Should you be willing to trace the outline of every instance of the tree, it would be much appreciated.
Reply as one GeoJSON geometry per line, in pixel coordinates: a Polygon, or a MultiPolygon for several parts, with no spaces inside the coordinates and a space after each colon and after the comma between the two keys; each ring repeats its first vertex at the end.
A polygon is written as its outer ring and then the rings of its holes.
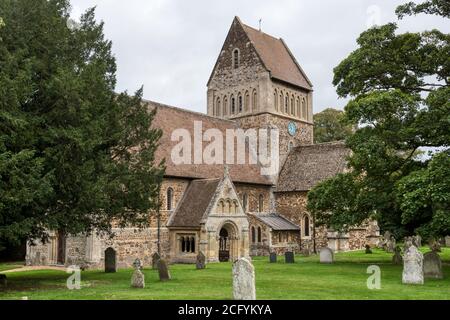
{"type": "Polygon", "coordinates": [[[154,156],[162,131],[150,127],[156,112],[149,110],[142,102],[142,88],[133,97],[126,93],[116,94],[114,90],[116,82],[116,63],[111,51],[111,42],[103,38],[103,24],[95,21],[94,9],[86,10],[77,29],[68,28],[70,4],[65,0],[4,0],[0,2],[3,25],[0,32],[0,241],[16,243],[22,239],[46,239],[48,230],[57,230],[70,234],[97,232],[110,233],[112,221],[122,226],[131,224],[138,227],[147,226],[152,209],[156,209],[159,189],[164,171],[164,163],[154,163],[154,156]]]}
{"type": "Polygon", "coordinates": [[[344,140],[350,135],[352,131],[352,127],[350,125],[343,123],[344,116],[344,112],[336,109],[331,108],[327,108],[321,112],[314,115],[314,143],[320,143],[336,141],[344,140]]]}
{"type": "MultiPolygon", "coordinates": [[[[319,223],[326,224],[338,230],[345,230],[370,218],[377,219],[383,229],[392,231],[399,237],[419,231],[424,237],[436,237],[450,234],[449,204],[450,194],[450,178],[448,174],[450,135],[450,35],[434,30],[417,33],[396,34],[398,24],[392,23],[372,28],[362,33],[357,41],[359,47],[334,69],[334,84],[340,97],[351,97],[350,101],[345,108],[345,122],[359,128],[345,140],[352,153],[348,160],[350,171],[322,183],[310,192],[308,208],[314,213],[319,223]],[[433,151],[428,158],[416,156],[426,146],[433,151]]],[[[400,18],[407,14],[430,13],[448,17],[449,1],[428,1],[421,5],[407,4],[396,9],[400,18]]]]}

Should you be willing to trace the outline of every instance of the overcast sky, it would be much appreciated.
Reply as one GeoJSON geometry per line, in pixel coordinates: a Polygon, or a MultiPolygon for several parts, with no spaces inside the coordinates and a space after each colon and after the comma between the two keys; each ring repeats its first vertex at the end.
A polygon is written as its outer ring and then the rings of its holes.
{"type": "MultiPolygon", "coordinates": [[[[384,24],[396,20],[394,12],[397,5],[408,1],[404,0],[224,0],[99,0],[95,1],[72,0],[72,17],[76,19],[87,7],[97,6],[96,17],[105,22],[105,33],[107,38],[113,41],[113,51],[117,59],[118,71],[118,82],[117,91],[127,90],[131,93],[144,84],[144,98],[159,102],[200,112],[206,112],[206,84],[234,16],[239,16],[244,23],[257,28],[258,20],[262,18],[262,31],[284,39],[314,85],[314,113],[329,107],[344,108],[346,101],[338,98],[332,84],[333,68],[355,48],[357,36],[372,23],[384,24]]],[[[400,22],[400,31],[422,31],[433,27],[449,33],[450,27],[447,21],[438,17],[422,15],[405,19],[400,22]]]]}

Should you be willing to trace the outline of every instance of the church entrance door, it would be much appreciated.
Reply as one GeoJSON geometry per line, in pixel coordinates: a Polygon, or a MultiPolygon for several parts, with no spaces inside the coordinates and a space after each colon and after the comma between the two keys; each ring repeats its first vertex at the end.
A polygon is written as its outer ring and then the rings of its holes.
{"type": "Polygon", "coordinates": [[[228,231],[224,228],[223,227],[220,231],[219,236],[219,260],[220,262],[224,262],[229,261],[230,257],[230,243],[228,231]]]}

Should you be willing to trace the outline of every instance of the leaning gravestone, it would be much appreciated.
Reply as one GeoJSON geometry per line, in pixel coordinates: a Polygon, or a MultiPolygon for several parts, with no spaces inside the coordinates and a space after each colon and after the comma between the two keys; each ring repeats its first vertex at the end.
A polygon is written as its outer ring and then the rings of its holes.
{"type": "Polygon", "coordinates": [[[320,251],[320,263],[324,263],[329,264],[334,262],[334,255],[333,251],[329,248],[325,247],[327,248],[322,248],[320,251]]]}
{"type": "Polygon", "coordinates": [[[144,288],[145,286],[145,279],[144,275],[141,270],[142,267],[141,262],[139,259],[136,259],[133,265],[135,269],[132,276],[131,282],[131,286],[134,288],[144,288]]]}
{"type": "Polygon", "coordinates": [[[233,300],[256,300],[255,279],[255,275],[254,268],[250,261],[245,258],[240,258],[234,262],[232,270],[233,278],[233,300]]]}
{"type": "Polygon", "coordinates": [[[405,253],[403,258],[404,262],[404,266],[403,270],[402,281],[405,284],[424,284],[423,263],[423,254],[413,245],[408,248],[408,249],[405,253]]]}
{"type": "Polygon", "coordinates": [[[276,263],[277,261],[277,254],[275,252],[271,252],[269,258],[269,262],[272,263],[276,263]]]}
{"type": "Polygon", "coordinates": [[[295,261],[294,257],[294,253],[291,251],[286,251],[285,254],[285,263],[294,263],[295,261]]]}
{"type": "Polygon", "coordinates": [[[434,252],[428,252],[424,254],[423,267],[424,275],[425,279],[431,278],[432,279],[443,279],[442,262],[440,257],[437,253],[433,251],[434,252]]]}
{"type": "Polygon", "coordinates": [[[157,266],[159,259],[160,261],[160,256],[156,251],[152,256],[152,269],[156,270],[159,267],[157,266]]]}
{"type": "Polygon", "coordinates": [[[112,248],[110,247],[105,250],[105,272],[108,273],[112,273],[117,272],[116,257],[116,251],[112,248]]]}
{"type": "Polygon", "coordinates": [[[158,260],[158,269],[160,281],[167,281],[171,279],[171,277],[168,266],[167,262],[163,259],[159,259],[161,260],[158,260]]]}
{"type": "Polygon", "coordinates": [[[197,256],[196,261],[196,269],[205,269],[206,267],[206,258],[204,254],[200,251],[197,256]]]}
{"type": "Polygon", "coordinates": [[[392,259],[393,264],[396,265],[402,265],[403,263],[403,259],[401,253],[401,249],[398,245],[395,249],[394,255],[392,259]]]}

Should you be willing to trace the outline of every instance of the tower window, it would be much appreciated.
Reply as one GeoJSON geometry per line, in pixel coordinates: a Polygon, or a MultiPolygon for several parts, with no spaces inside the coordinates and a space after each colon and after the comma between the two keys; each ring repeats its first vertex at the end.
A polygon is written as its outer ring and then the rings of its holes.
{"type": "Polygon", "coordinates": [[[294,145],[292,141],[290,141],[288,145],[288,150],[289,152],[293,149],[294,145]]]}
{"type": "Polygon", "coordinates": [[[306,120],[307,118],[307,114],[306,105],[305,98],[303,98],[302,101],[302,118],[306,120]]]}
{"type": "Polygon", "coordinates": [[[238,49],[234,49],[233,52],[233,68],[235,69],[239,68],[240,60],[240,54],[238,49]]]}
{"type": "Polygon", "coordinates": [[[228,100],[226,96],[223,101],[223,113],[222,113],[225,117],[228,113],[228,100]]]}
{"type": "Polygon", "coordinates": [[[261,194],[260,196],[259,194],[259,201],[258,210],[259,212],[263,212],[264,198],[265,197],[261,194]]]}
{"type": "Polygon", "coordinates": [[[245,94],[244,107],[244,111],[248,111],[248,110],[250,106],[250,96],[248,91],[247,90],[245,94]]]}
{"type": "Polygon", "coordinates": [[[261,243],[262,242],[262,238],[261,229],[262,228],[258,227],[258,243],[261,243]]]}
{"type": "Polygon", "coordinates": [[[284,110],[286,114],[287,113],[289,112],[289,99],[287,95],[285,98],[285,106],[284,110]]]}
{"type": "Polygon", "coordinates": [[[274,106],[276,111],[278,111],[278,97],[277,90],[275,90],[274,95],[274,106]]]}
{"type": "Polygon", "coordinates": [[[309,218],[310,217],[306,216],[304,218],[304,234],[306,237],[310,236],[310,223],[309,218]]]}
{"type": "Polygon", "coordinates": [[[238,99],[238,113],[241,113],[243,110],[243,100],[242,95],[239,94],[238,99]]]}
{"type": "Polygon", "coordinates": [[[235,114],[236,110],[236,102],[234,97],[232,95],[231,102],[231,114],[235,114]]]}
{"type": "Polygon", "coordinates": [[[291,108],[290,112],[292,116],[293,115],[295,114],[295,110],[294,97],[292,97],[291,100],[291,108]]]}
{"type": "Polygon", "coordinates": [[[173,206],[173,189],[169,187],[167,190],[166,198],[167,200],[167,210],[172,210],[173,206]]]}
{"type": "Polygon", "coordinates": [[[257,109],[257,94],[256,90],[253,90],[252,99],[252,109],[255,110],[257,109]]]}
{"type": "Polygon", "coordinates": [[[217,98],[216,103],[216,107],[215,114],[216,116],[220,116],[221,105],[220,98],[217,98]]]}
{"type": "Polygon", "coordinates": [[[256,238],[255,229],[252,225],[251,232],[252,243],[255,243],[256,242],[256,238]]]}

